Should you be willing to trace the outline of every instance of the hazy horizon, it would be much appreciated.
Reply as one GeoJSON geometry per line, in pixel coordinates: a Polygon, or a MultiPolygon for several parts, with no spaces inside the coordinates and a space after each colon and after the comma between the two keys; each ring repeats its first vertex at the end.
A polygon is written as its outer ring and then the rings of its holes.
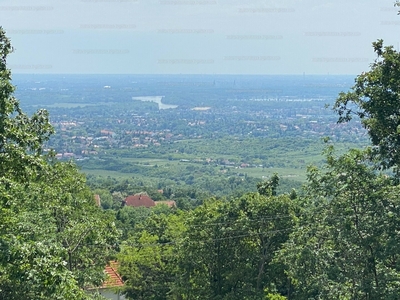
{"type": "Polygon", "coordinates": [[[9,56],[8,64],[14,73],[75,74],[155,74],[296,75],[310,74],[317,75],[355,75],[367,70],[376,57],[371,44],[378,39],[383,39],[385,45],[393,45],[398,51],[400,39],[399,33],[400,23],[399,8],[394,6],[394,0],[373,1],[316,0],[251,0],[247,1],[235,0],[73,0],[39,0],[34,3],[23,0],[0,0],[0,24],[5,30],[16,51],[9,56]]]}

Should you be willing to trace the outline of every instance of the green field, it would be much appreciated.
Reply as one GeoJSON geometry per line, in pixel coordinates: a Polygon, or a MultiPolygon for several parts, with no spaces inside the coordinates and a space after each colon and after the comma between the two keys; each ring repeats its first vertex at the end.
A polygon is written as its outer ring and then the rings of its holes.
{"type": "MultiPolygon", "coordinates": [[[[214,140],[186,140],[146,149],[112,149],[80,163],[82,172],[92,177],[103,178],[113,178],[119,181],[133,179],[143,181],[153,186],[168,185],[188,186],[202,190],[206,190],[218,193],[225,193],[240,187],[247,190],[254,188],[256,182],[266,180],[276,172],[284,182],[289,183],[288,188],[294,185],[299,186],[306,181],[307,167],[311,165],[322,166],[324,162],[323,150],[326,146],[321,139],[302,139],[296,140],[283,138],[271,140],[249,138],[240,140],[227,138],[218,141],[214,140]],[[228,185],[231,181],[236,181],[235,185],[228,185]]],[[[351,148],[359,148],[364,146],[360,143],[336,142],[334,146],[338,155],[351,148]]]]}

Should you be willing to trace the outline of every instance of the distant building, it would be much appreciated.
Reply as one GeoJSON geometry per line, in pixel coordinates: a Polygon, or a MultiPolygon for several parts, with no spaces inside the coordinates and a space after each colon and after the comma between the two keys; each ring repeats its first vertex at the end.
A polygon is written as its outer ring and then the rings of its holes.
{"type": "Polygon", "coordinates": [[[155,206],[155,201],[150,198],[146,193],[141,193],[137,194],[126,197],[125,202],[125,203],[127,206],[138,207],[143,206],[148,208],[151,207],[155,206]]]}
{"type": "Polygon", "coordinates": [[[137,193],[139,194],[132,195],[125,198],[125,205],[135,207],[141,207],[141,206],[149,208],[158,205],[164,204],[171,208],[176,206],[176,202],[171,200],[167,201],[155,201],[150,198],[147,194],[148,193],[137,193]]]}

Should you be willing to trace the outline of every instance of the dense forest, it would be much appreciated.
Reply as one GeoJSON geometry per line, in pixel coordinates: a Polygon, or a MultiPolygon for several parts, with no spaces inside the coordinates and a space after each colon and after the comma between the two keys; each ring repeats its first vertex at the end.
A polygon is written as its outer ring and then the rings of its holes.
{"type": "MultiPolygon", "coordinates": [[[[228,120],[221,117],[207,130],[178,122],[174,138],[164,128],[167,121],[150,123],[145,131],[133,133],[124,128],[115,137],[110,127],[103,133],[93,129],[104,147],[87,146],[87,137],[78,139],[91,130],[87,123],[85,131],[66,130],[52,140],[55,130],[47,110],[39,109],[30,116],[21,109],[7,64],[7,57],[13,50],[4,30],[0,28],[0,264],[0,299],[105,299],[94,291],[107,279],[103,271],[109,261],[116,260],[125,284],[121,291],[127,299],[271,299],[397,299],[400,292],[400,255],[398,234],[400,227],[400,156],[398,152],[400,123],[400,53],[380,40],[372,44],[377,57],[369,70],[358,76],[349,91],[339,93],[333,108],[339,125],[333,129],[333,136],[324,138],[323,146],[315,148],[315,141],[320,138],[314,122],[305,124],[303,130],[296,121],[268,120],[268,126],[255,117],[250,123],[240,118],[229,120],[238,123],[239,133],[231,137],[230,126],[228,120]],[[298,181],[269,172],[262,178],[248,175],[250,166],[262,172],[280,165],[289,165],[294,169],[308,165],[304,180],[298,181]],[[126,196],[135,194],[150,196],[155,202],[174,199],[176,205],[155,205],[149,208],[126,206],[126,196]],[[125,177],[97,176],[95,172],[83,175],[77,164],[84,170],[106,170],[129,174],[125,177]],[[80,155],[75,161],[60,159],[59,152],[70,153],[80,155]],[[322,157],[314,164],[306,158],[317,150],[323,152],[322,157]],[[364,146],[366,139],[354,141],[351,137],[366,131],[370,145],[364,146]],[[149,141],[146,130],[162,133],[157,142],[149,141]],[[132,155],[131,145],[146,145],[132,155]],[[205,142],[197,137],[217,131],[205,142]],[[356,128],[348,131],[339,138],[337,133],[343,128],[356,128]],[[263,136],[280,141],[263,144],[263,136]],[[340,124],[355,121],[360,125],[349,127],[340,124]],[[260,133],[248,135],[249,126],[260,133]],[[151,165],[139,155],[154,159],[151,165]],[[311,129],[315,136],[303,134],[311,129]]],[[[256,111],[256,105],[247,109],[256,111]]]]}

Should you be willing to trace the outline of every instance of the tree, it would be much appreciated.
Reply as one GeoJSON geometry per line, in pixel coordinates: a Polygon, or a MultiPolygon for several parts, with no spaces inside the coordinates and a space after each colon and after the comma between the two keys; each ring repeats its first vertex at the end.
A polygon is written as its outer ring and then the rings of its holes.
{"type": "Polygon", "coordinates": [[[257,188],[258,192],[262,195],[268,196],[269,195],[276,196],[277,193],[276,190],[279,184],[279,179],[280,179],[277,173],[274,173],[271,178],[271,179],[257,184],[257,188]]]}
{"type": "Polygon", "coordinates": [[[350,92],[344,93],[340,93],[334,107],[339,116],[338,122],[346,122],[351,120],[354,114],[360,118],[363,125],[367,130],[373,146],[372,156],[377,159],[381,168],[386,169],[393,167],[399,172],[400,160],[400,151],[398,150],[400,145],[400,53],[394,50],[392,46],[383,47],[383,40],[379,40],[373,43],[374,52],[378,55],[375,61],[371,66],[370,71],[363,73],[356,78],[356,83],[352,88],[350,92]]]}
{"type": "Polygon", "coordinates": [[[148,299],[159,300],[170,299],[173,285],[180,273],[178,269],[176,243],[180,238],[184,230],[183,219],[184,221],[184,213],[172,214],[166,215],[153,212],[150,217],[136,227],[136,232],[126,241],[122,244],[121,251],[118,255],[120,263],[120,273],[126,281],[125,284],[124,294],[130,299],[146,300],[148,299]]]}
{"type": "Polygon", "coordinates": [[[266,197],[257,193],[251,193],[229,201],[210,199],[194,210],[186,212],[178,211],[167,215],[152,213],[150,217],[135,227],[135,231],[129,239],[123,243],[118,258],[120,262],[120,273],[126,281],[125,295],[130,299],[155,299],[160,300],[175,299],[285,299],[280,294],[286,295],[290,289],[288,278],[284,273],[283,264],[274,262],[275,254],[287,239],[294,226],[296,219],[296,204],[286,195],[266,197]]]}
{"type": "Polygon", "coordinates": [[[397,231],[400,224],[400,187],[393,185],[391,178],[383,174],[377,174],[368,162],[369,153],[365,151],[353,150],[337,158],[333,156],[332,148],[327,149],[327,166],[325,172],[313,167],[309,169],[306,195],[303,199],[304,205],[297,228],[293,233],[281,252],[280,259],[286,263],[287,273],[291,278],[296,291],[292,295],[293,299],[397,299],[400,292],[400,268],[399,264],[400,252],[397,246],[399,242],[397,231]]]}
{"type": "Polygon", "coordinates": [[[6,66],[6,58],[12,51],[11,43],[0,26],[0,251],[0,299],[14,300],[21,299],[31,300],[42,299],[92,299],[82,288],[92,285],[99,285],[104,279],[103,269],[116,245],[117,232],[113,223],[113,216],[101,211],[95,204],[93,195],[85,183],[84,177],[72,163],[60,163],[54,160],[52,153],[44,153],[44,144],[49,138],[53,131],[48,118],[48,113],[41,109],[30,118],[20,109],[18,100],[12,96],[15,88],[11,83],[11,73],[6,66]]]}
{"type": "Polygon", "coordinates": [[[275,264],[273,259],[276,253],[287,239],[295,223],[296,204],[286,195],[274,196],[265,196],[258,193],[249,193],[228,202],[212,200],[208,201],[193,211],[186,217],[187,223],[187,228],[182,237],[182,242],[178,245],[180,270],[181,275],[174,290],[181,299],[263,299],[266,291],[271,296],[278,292],[286,295],[288,288],[288,281],[281,264],[275,264]]]}
{"type": "Polygon", "coordinates": [[[43,163],[41,156],[43,152],[43,143],[48,140],[53,131],[51,124],[50,124],[47,111],[43,110],[39,110],[30,118],[20,109],[18,100],[12,96],[15,88],[11,83],[11,72],[6,66],[6,58],[13,50],[10,42],[2,28],[0,26],[0,176],[20,181],[24,181],[28,176],[33,175],[40,170],[43,163]]]}

